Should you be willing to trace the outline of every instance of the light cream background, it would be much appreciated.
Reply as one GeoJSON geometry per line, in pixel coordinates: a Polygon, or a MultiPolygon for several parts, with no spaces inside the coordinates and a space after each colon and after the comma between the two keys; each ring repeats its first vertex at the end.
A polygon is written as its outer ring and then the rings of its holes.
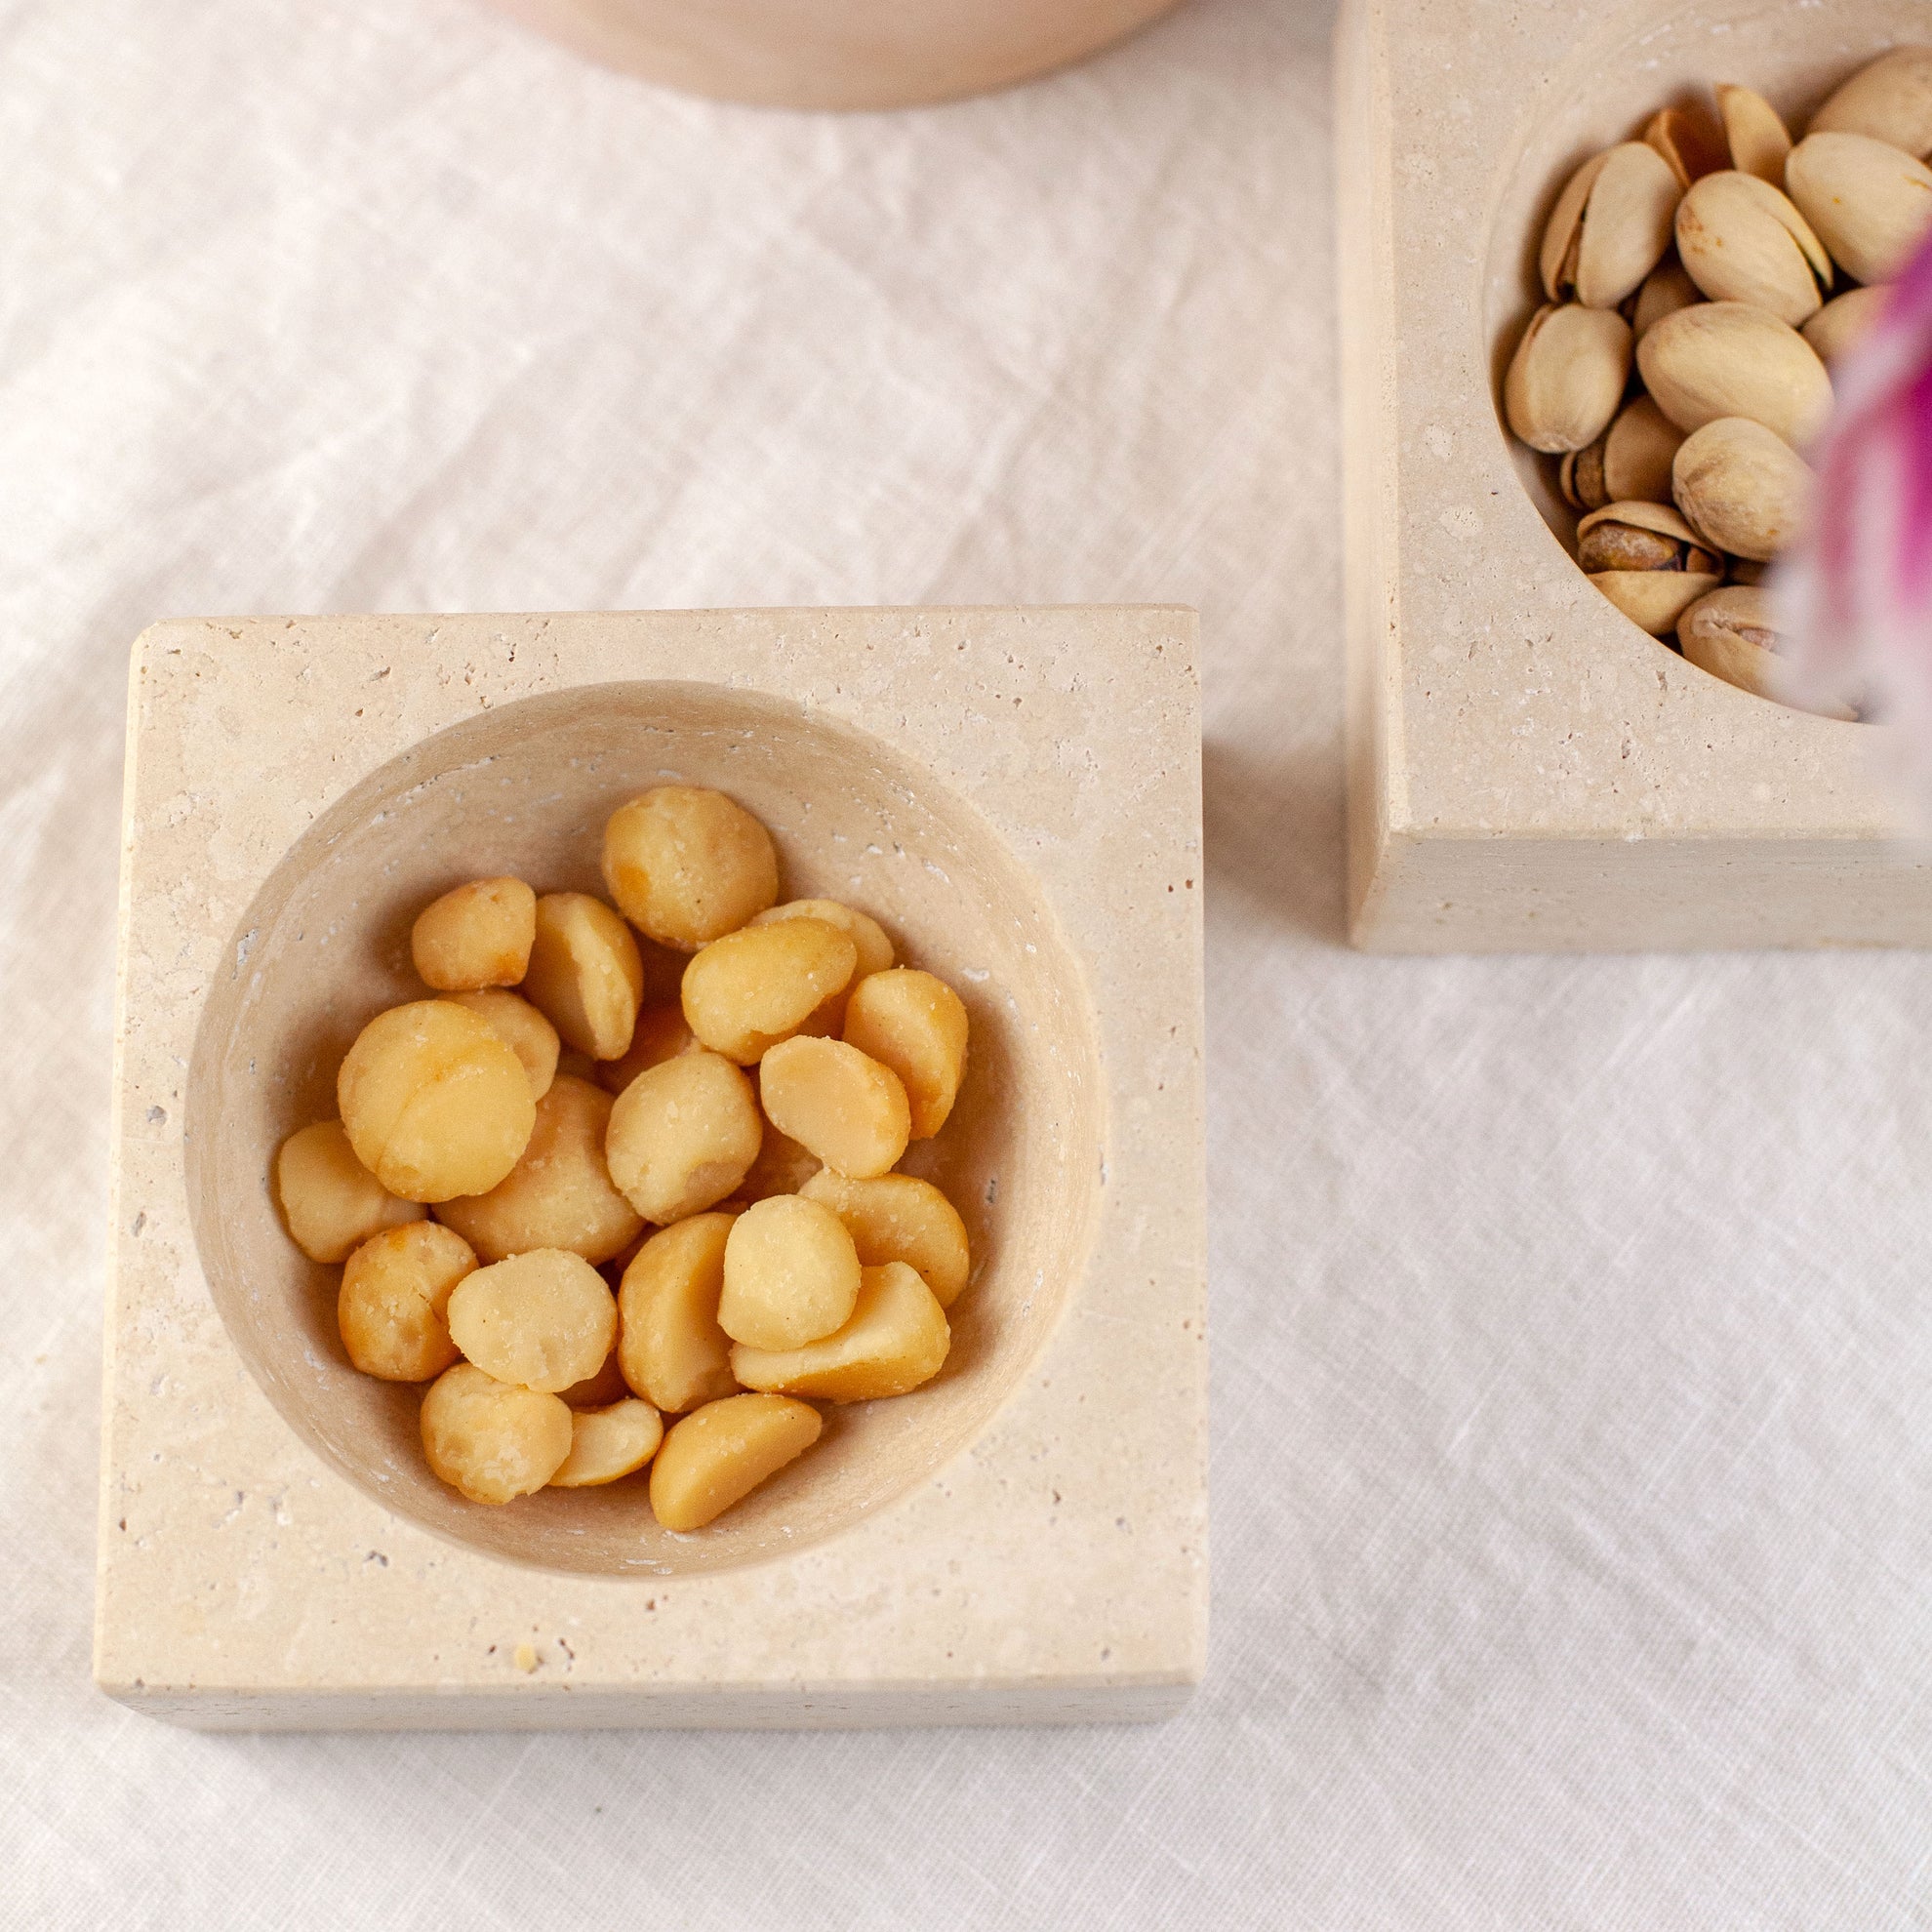
{"type": "Polygon", "coordinates": [[[587,71],[454,0],[0,0],[0,954],[8,1058],[0,1483],[9,1605],[0,1684],[0,1917],[58,1927],[494,1926],[1345,1928],[1909,1928],[1932,1918],[1932,1644],[1928,977],[1918,955],[1392,961],[1340,948],[1340,635],[1325,14],[1291,0],[1204,0],[1096,65],[1026,92],[898,121],[813,122],[676,101],[587,71]],[[1216,1607],[1208,1680],[1161,1730],[791,1737],[196,1738],[113,1708],[88,1685],[113,901],[125,645],[163,611],[1171,598],[1202,607],[1206,663],[1216,1607]]]}

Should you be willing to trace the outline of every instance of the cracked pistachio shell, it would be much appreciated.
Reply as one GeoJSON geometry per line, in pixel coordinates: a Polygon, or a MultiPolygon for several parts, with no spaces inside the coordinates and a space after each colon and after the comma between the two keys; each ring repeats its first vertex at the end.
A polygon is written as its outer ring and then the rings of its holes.
{"type": "Polygon", "coordinates": [[[1690,546],[1698,546],[1702,541],[1676,508],[1667,503],[1633,500],[1609,503],[1582,518],[1577,529],[1579,543],[1591,532],[1605,525],[1618,525],[1651,534],[1690,546]]]}
{"type": "Polygon", "coordinates": [[[1672,253],[1645,280],[1636,296],[1631,318],[1634,336],[1639,340],[1658,321],[1666,315],[1705,300],[1704,295],[1672,253]]]}
{"type": "Polygon", "coordinates": [[[1801,334],[1828,367],[1860,341],[1882,309],[1890,292],[1886,285],[1855,288],[1830,302],[1804,325],[1801,334]]]}
{"type": "Polygon", "coordinates": [[[1743,416],[1762,423],[1794,447],[1803,447],[1822,429],[1833,401],[1831,382],[1821,359],[1795,329],[1766,311],[1746,303],[1718,302],[1696,304],[1665,317],[1644,336],[1635,352],[1644,383],[1666,417],[1687,433],[1722,417],[1743,416]]]}
{"type": "Polygon", "coordinates": [[[1620,413],[1603,441],[1602,477],[1608,501],[1645,501],[1660,503],[1672,503],[1670,468],[1685,434],[1667,419],[1651,397],[1642,395],[1630,402],[1620,413]]]}
{"type": "Polygon", "coordinates": [[[1786,171],[1786,189],[1841,267],[1856,280],[1868,284],[1885,282],[1897,274],[1932,222],[1932,170],[1905,151],[1861,134],[1828,132],[1812,134],[1791,152],[1786,171]]]}
{"type": "Polygon", "coordinates": [[[1677,105],[1660,110],[1645,127],[1642,139],[1663,157],[1682,187],[1686,189],[1699,178],[1730,166],[1728,148],[1722,132],[1700,107],[1677,105]]]}
{"type": "Polygon", "coordinates": [[[1719,568],[1686,569],[1678,567],[1680,560],[1713,566],[1717,562],[1700,549],[1698,538],[1676,511],[1666,504],[1634,502],[1609,504],[1581,520],[1578,529],[1579,551],[1606,546],[1586,543],[1592,535],[1613,534],[1610,555],[1629,554],[1630,565],[1587,571],[1589,581],[1628,618],[1654,636],[1669,633],[1687,605],[1722,583],[1719,568]],[[1646,536],[1664,541],[1646,544],[1646,536]]]}
{"type": "Polygon", "coordinates": [[[1588,511],[1600,507],[1612,499],[1604,480],[1604,457],[1608,432],[1584,449],[1564,455],[1559,465],[1558,477],[1561,494],[1573,508],[1588,511]]]}
{"type": "Polygon", "coordinates": [[[1833,279],[1831,260],[1804,218],[1781,190],[1751,175],[1727,170],[1700,179],[1684,196],[1676,213],[1675,233],[1678,255],[1691,279],[1709,298],[1748,302],[1765,309],[1795,328],[1817,312],[1833,279]]]}
{"type": "Polygon", "coordinates": [[[1809,466],[1774,433],[1755,422],[1728,417],[1711,423],[1690,435],[1677,452],[1672,468],[1673,495],[1680,511],[1702,539],[1719,550],[1765,562],[1779,556],[1796,537],[1807,514],[1813,479],[1809,466]]]}
{"type": "Polygon", "coordinates": [[[1639,141],[1618,144],[1583,164],[1565,186],[1546,228],[1539,260],[1543,285],[1551,302],[1573,295],[1587,308],[1612,308],[1635,291],[1668,249],[1680,186],[1670,167],[1654,148],[1639,141]]]}
{"type": "Polygon", "coordinates": [[[1861,69],[1831,95],[1811,120],[1810,133],[1831,132],[1860,134],[1879,140],[1924,160],[1932,150],[1932,46],[1914,45],[1897,48],[1861,69]]]}
{"type": "Polygon", "coordinates": [[[1614,310],[1590,308],[1574,303],[1542,307],[1532,319],[1512,358],[1505,382],[1505,410],[1511,430],[1531,448],[1552,455],[1582,449],[1601,435],[1618,410],[1628,378],[1631,340],[1629,325],[1614,310]]]}
{"type": "Polygon", "coordinates": [[[1720,576],[1673,571],[1608,571],[1590,575],[1587,580],[1634,624],[1653,636],[1664,637],[1676,626],[1686,608],[1720,585],[1720,576]]]}
{"type": "Polygon", "coordinates": [[[1761,96],[1745,87],[1721,84],[1714,89],[1734,169],[1777,185],[1783,181],[1786,161],[1792,148],[1791,138],[1782,118],[1761,96]]]}
{"type": "MultiPolygon", "coordinates": [[[[1741,690],[1790,705],[1793,702],[1778,653],[1779,638],[1774,602],[1768,592],[1758,585],[1735,584],[1711,591],[1686,608],[1677,625],[1678,644],[1686,661],[1741,690]]],[[[1825,716],[1850,722],[1858,715],[1849,705],[1828,702],[1793,706],[1825,716]]]]}

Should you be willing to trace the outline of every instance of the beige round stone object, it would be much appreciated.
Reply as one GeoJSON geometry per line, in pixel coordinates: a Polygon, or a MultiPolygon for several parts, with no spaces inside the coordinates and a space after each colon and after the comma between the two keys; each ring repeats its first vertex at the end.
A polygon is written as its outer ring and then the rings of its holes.
{"type": "Polygon", "coordinates": [[[1655,147],[1641,141],[1615,145],[1585,162],[1565,184],[1547,226],[1539,256],[1545,293],[1552,302],[1572,298],[1590,309],[1613,309],[1639,287],[1670,247],[1672,218],[1682,189],[1676,175],[1655,147]]]}
{"type": "Polygon", "coordinates": [[[1786,189],[1844,271],[1862,284],[1885,283],[1897,277],[1932,224],[1932,169],[1912,155],[1862,134],[1829,132],[1812,134],[1792,151],[1786,168],[1786,189]]]}
{"type": "Polygon", "coordinates": [[[1544,306],[1533,316],[1509,365],[1504,391],[1506,416],[1512,432],[1531,448],[1550,455],[1581,449],[1597,439],[1612,421],[1624,396],[1632,348],[1630,325],[1616,311],[1568,303],[1544,306]]]}
{"type": "Polygon", "coordinates": [[[389,1191],[404,1198],[433,1203],[493,1188],[520,1158],[535,1123],[535,1104],[523,1063],[481,1017],[448,1000],[425,1000],[395,1007],[372,1020],[353,1042],[339,1071],[337,1089],[342,1121],[358,1158],[389,1191]]]}
{"type": "Polygon", "coordinates": [[[595,1078],[612,1095],[620,1094],[639,1073],[692,1048],[697,1043],[678,1004],[667,1004],[639,1010],[629,1049],[617,1060],[595,1063],[595,1078]]]}
{"type": "Polygon", "coordinates": [[[743,1344],[732,1349],[732,1367],[740,1382],[750,1389],[843,1403],[888,1398],[909,1392],[937,1375],[949,1351],[950,1335],[945,1312],[919,1273],[906,1263],[893,1263],[864,1270],[860,1294],[850,1319],[833,1335],[787,1350],[768,1350],[743,1344]]]}
{"type": "Polygon", "coordinates": [[[1920,44],[1897,47],[1858,71],[1831,95],[1811,118],[1809,133],[1852,133],[1873,138],[1924,160],[1932,151],[1932,46],[1920,44]]]}
{"type": "Polygon", "coordinates": [[[460,1353],[449,1333],[444,1315],[451,1293],[477,1266],[477,1257],[460,1234],[426,1220],[382,1231],[357,1248],[346,1261],[338,1301],[338,1327],[350,1361],[359,1371],[384,1381],[416,1383],[430,1380],[457,1360],[460,1353]]]}
{"type": "Polygon", "coordinates": [[[1759,93],[1736,84],[1718,84],[1714,90],[1724,129],[1733,169],[1775,185],[1781,183],[1792,142],[1783,118],[1759,93]]]}
{"type": "Polygon", "coordinates": [[[836,926],[813,917],[798,917],[770,924],[748,926],[698,950],[682,976],[681,1008],[694,1035],[705,1046],[745,1066],[756,1064],[770,1047],[798,1031],[825,1003],[845,991],[859,960],[856,943],[836,926]]]}
{"type": "Polygon", "coordinates": [[[579,1410],[573,1413],[571,1451],[550,1479],[551,1486],[563,1488],[594,1486],[614,1482],[648,1465],[663,1440],[664,1430],[661,1416],[650,1403],[628,1396],[604,1407],[579,1410]]]}
{"type": "Polygon", "coordinates": [[[906,1088],[898,1073],[848,1042],[802,1035],[770,1049],[759,1067],[759,1095],[771,1124],[829,1168],[861,1178],[886,1173],[903,1157],[911,1133],[912,1113],[906,1088]]]}
{"type": "Polygon", "coordinates": [[[731,1341],[717,1322],[717,1309],[723,1286],[726,1242],[735,1217],[717,1211],[693,1216],[651,1236],[625,1269],[619,1298],[621,1319],[618,1357],[627,1388],[665,1413],[683,1413],[736,1391],[729,1361],[731,1341]]]}
{"type": "Polygon", "coordinates": [[[620,807],[605,825],[601,868],[611,895],[627,919],[655,942],[681,951],[692,951],[737,930],[778,899],[777,854],[764,825],[723,792],[684,785],[655,787],[620,807]]]}
{"type": "Polygon", "coordinates": [[[543,895],[536,904],[536,936],[522,991],[554,1026],[564,1044],[598,1061],[618,1060],[628,1050],[643,993],[643,963],[634,937],[619,915],[595,897],[578,892],[543,895]]]}
{"type": "Polygon", "coordinates": [[[1672,464],[1673,497],[1686,521],[1716,550],[1766,562],[1780,555],[1801,532],[1808,513],[1814,478],[1808,465],[1779,437],[1759,423],[1739,418],[1724,418],[1711,423],[1692,433],[1681,446],[1672,464]]]}
{"type": "Polygon", "coordinates": [[[1824,246],[1790,199],[1778,188],[1752,175],[1729,169],[1696,181],[1676,209],[1676,248],[1683,267],[1707,298],[1751,302],[1797,328],[1818,311],[1834,279],[1831,262],[1824,246]]]}
{"type": "Polygon", "coordinates": [[[662,1527],[678,1533],[700,1529],[716,1518],[815,1444],[823,1429],[823,1419],[809,1404],[780,1395],[750,1392],[712,1402],[678,1421],[666,1433],[653,1465],[649,1490],[653,1511],[662,1527]]]}
{"type": "Polygon", "coordinates": [[[1685,434],[1669,421],[1649,395],[1639,395],[1622,410],[1606,435],[1601,470],[1607,502],[1646,501],[1661,503],[1671,503],[1671,463],[1685,434]]]}
{"type": "Polygon", "coordinates": [[[606,1133],[606,1161],[613,1182],[646,1220],[664,1227],[713,1206],[734,1192],[757,1157],[764,1128],[752,1083],[743,1069],[720,1055],[702,1049],[679,1055],[640,1073],[616,1100],[606,1133]]]}
{"type": "Polygon", "coordinates": [[[433,1473],[474,1503],[499,1506],[544,1487],[569,1455],[573,1439],[572,1412],[556,1395],[500,1383],[469,1363],[459,1363],[443,1373],[424,1394],[419,1421],[423,1448],[433,1473]]]}
{"type": "Polygon", "coordinates": [[[967,1284],[971,1268],[969,1238],[963,1220],[942,1190],[932,1183],[908,1175],[890,1174],[863,1180],[847,1178],[825,1170],[805,1184],[801,1195],[832,1210],[852,1236],[863,1268],[877,1268],[893,1262],[906,1263],[918,1272],[943,1309],[949,1308],[967,1284]]]}
{"type": "Polygon", "coordinates": [[[1823,429],[1833,402],[1830,378],[1815,351],[1793,328],[1763,309],[1736,302],[1711,302],[1679,310],[1661,319],[1637,344],[1636,357],[1642,380],[1663,414],[1686,434],[1720,417],[1743,416],[1763,423],[1795,449],[1804,447],[1823,429]]]}
{"type": "Polygon", "coordinates": [[[604,1147],[614,1101],[601,1087],[572,1076],[559,1076],[537,1107],[536,1124],[522,1157],[503,1183],[485,1194],[440,1203],[436,1218],[464,1236],[487,1264],[537,1249],[565,1249],[597,1266],[624,1252],[643,1231],[644,1220],[611,1181],[604,1147]]]}
{"type": "Polygon", "coordinates": [[[1688,662],[1737,688],[1771,701],[1842,721],[1856,720],[1857,712],[1848,704],[1830,703],[1798,703],[1787,667],[1779,656],[1776,604],[1768,591],[1759,585],[1733,584],[1711,592],[1688,608],[1678,626],[1679,647],[1688,662]]]}
{"type": "Polygon", "coordinates": [[[457,1285],[446,1309],[450,1335],[468,1360],[498,1381],[552,1393],[568,1389],[597,1373],[617,1341],[617,1305],[606,1282],[583,1257],[561,1250],[534,1250],[477,1269],[457,1285]]]}
{"type": "Polygon", "coordinates": [[[533,1099],[542,1102],[557,1072],[561,1044],[555,1029],[543,1015],[514,991],[497,988],[450,993],[445,997],[479,1016],[517,1056],[529,1078],[533,1099]]]}
{"type": "Polygon", "coordinates": [[[1888,285],[1854,288],[1831,301],[1803,326],[1803,337],[1829,368],[1858,344],[1882,312],[1891,293],[1888,285]]]}
{"type": "Polygon", "coordinates": [[[909,1099],[911,1139],[930,1139],[940,1131],[952,1110],[966,1067],[970,1019],[957,993],[937,976],[916,969],[899,968],[868,977],[855,988],[847,1006],[843,1039],[899,1075],[909,1099]]]}
{"type": "Polygon", "coordinates": [[[432,902],[415,920],[411,942],[413,961],[424,984],[439,990],[456,991],[516,986],[524,977],[535,936],[536,894],[524,881],[508,876],[462,884],[432,902]]]}
{"type": "Polygon", "coordinates": [[[332,1265],[342,1263],[351,1251],[382,1229],[420,1220],[426,1210],[419,1203],[389,1193],[357,1157],[341,1120],[328,1120],[300,1129],[283,1143],[275,1161],[276,1193],[291,1239],[313,1261],[332,1265]]]}
{"type": "Polygon", "coordinates": [[[769,1349],[787,1349],[833,1333],[850,1318],[861,1284],[861,1266],[853,1237],[830,1208],[802,1196],[774,1196],[750,1206],[734,1220],[726,1238],[717,1322],[731,1340],[769,1349]]]}

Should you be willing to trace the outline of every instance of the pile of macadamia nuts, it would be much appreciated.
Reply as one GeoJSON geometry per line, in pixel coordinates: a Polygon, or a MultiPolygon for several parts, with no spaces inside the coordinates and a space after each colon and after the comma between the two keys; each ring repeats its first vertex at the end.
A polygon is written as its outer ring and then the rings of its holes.
{"type": "Polygon", "coordinates": [[[965,1068],[969,1016],[954,990],[930,973],[896,964],[892,940],[866,913],[828,900],[779,902],[779,860],[763,824],[720,791],[664,785],[620,806],[605,826],[601,868],[613,902],[497,877],[455,886],[421,912],[411,934],[414,966],[431,995],[377,1015],[349,1047],[336,1081],[340,1117],[301,1129],[278,1151],[275,1186],[291,1236],[314,1262],[342,1266],[337,1319],[349,1361],[371,1377],[426,1384],[421,1436],[432,1471],[476,1504],[502,1504],[543,1488],[611,1483],[650,1466],[649,1500],[659,1523],[680,1533],[704,1526],[818,1440],[821,1403],[861,1402],[906,1393],[939,1373],[951,1343],[946,1310],[967,1284],[972,1264],[964,1222],[938,1187],[896,1170],[911,1142],[937,1136],[951,1113],[965,1068]],[[678,1004],[646,1008],[639,935],[687,956],[678,1004]]]}
{"type": "MultiPolygon", "coordinates": [[[[1632,621],[1705,669],[1746,690],[1791,702],[1779,675],[1777,621],[1761,575],[1803,529],[1813,477],[1804,456],[1832,408],[1831,367],[1872,323],[1894,279],[1932,224],[1932,46],[1905,46],[1870,63],[1831,94],[1797,143],[1767,101],[1743,86],[1715,88],[1716,116],[1695,103],[1663,108],[1634,139],[1590,157],[1565,184],[1543,235],[1539,266],[1546,302],[1530,321],[1505,377],[1505,412],[1512,432],[1531,448],[1560,459],[1559,489],[1578,511],[1577,559],[1593,584],[1632,621]]],[[[1825,700],[1811,708],[1852,719],[1856,704],[1825,700]]]]}

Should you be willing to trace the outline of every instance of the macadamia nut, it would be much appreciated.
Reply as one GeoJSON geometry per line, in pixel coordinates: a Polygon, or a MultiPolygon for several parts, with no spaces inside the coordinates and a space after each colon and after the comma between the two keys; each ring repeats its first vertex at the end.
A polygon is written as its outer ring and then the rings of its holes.
{"type": "Polygon", "coordinates": [[[638,1074],[692,1048],[697,1043],[678,1004],[643,1008],[638,1014],[630,1046],[624,1054],[614,1061],[597,1063],[595,1077],[613,1095],[620,1094],[638,1074]]]}
{"type": "Polygon", "coordinates": [[[733,1373],[747,1388],[847,1403],[904,1394],[929,1381],[943,1365],[949,1348],[949,1329],[944,1312],[917,1271],[902,1262],[865,1269],[861,1291],[850,1320],[833,1335],[784,1352],[741,1345],[732,1349],[733,1373]]]}
{"type": "Polygon", "coordinates": [[[643,1220],[610,1180],[604,1148],[613,1099],[599,1086],[569,1076],[559,1076],[537,1107],[535,1125],[523,1154],[508,1176],[488,1193],[445,1201],[437,1208],[437,1218],[463,1235],[487,1264],[537,1249],[567,1249],[596,1266],[625,1250],[643,1230],[643,1220]]]}
{"type": "Polygon", "coordinates": [[[499,989],[452,992],[449,1000],[476,1014],[510,1047],[525,1067],[534,1100],[541,1102],[548,1091],[557,1070],[561,1043],[554,1027],[534,1006],[514,992],[499,989]]]}
{"type": "Polygon", "coordinates": [[[808,1404],[775,1394],[746,1394],[712,1402],[678,1421],[666,1434],[652,1469],[649,1497],[659,1523],[674,1533],[695,1530],[710,1522],[809,1448],[822,1432],[823,1419],[808,1404]]]}
{"type": "Polygon", "coordinates": [[[620,1400],[604,1408],[582,1410],[573,1413],[571,1452],[549,1480],[552,1487],[579,1487],[611,1483],[642,1468],[658,1450],[664,1434],[661,1417],[650,1404],[632,1397],[620,1400]]]}
{"type": "Polygon", "coordinates": [[[967,1013],[957,994],[941,980],[920,970],[900,968],[868,977],[856,987],[847,1007],[843,1038],[900,1075],[911,1107],[911,1138],[928,1139],[944,1126],[955,1102],[965,1068],[969,1026],[967,1013]]]}
{"type": "Polygon", "coordinates": [[[890,967],[895,959],[892,942],[877,922],[865,913],[835,901],[813,899],[788,902],[767,909],[749,923],[756,925],[802,917],[816,918],[836,927],[853,940],[859,957],[849,985],[824,1001],[798,1029],[803,1032],[836,1037],[842,1029],[845,1008],[851,987],[862,979],[890,967]]]}
{"type": "Polygon", "coordinates": [[[689,952],[735,930],[775,902],[778,890],[777,856],[769,835],[758,820],[722,792],[691,786],[667,785],[651,789],[619,808],[606,824],[601,868],[610,893],[627,919],[655,942],[689,952]]]}
{"type": "Polygon", "coordinates": [[[282,1144],[275,1162],[276,1188],[291,1236],[311,1261],[339,1264],[356,1247],[383,1228],[422,1219],[424,1210],[418,1202],[402,1199],[388,1191],[357,1157],[341,1121],[332,1119],[301,1129],[282,1144]]]}
{"type": "Polygon", "coordinates": [[[596,898],[582,893],[558,893],[542,896],[536,903],[534,943],[522,987],[525,996],[546,1016],[567,1045],[599,1061],[618,1059],[628,1050],[643,992],[643,963],[634,937],[618,914],[596,898]]]}
{"type": "Polygon", "coordinates": [[[918,1272],[942,1308],[948,1308],[966,1284],[971,1270],[968,1237],[963,1221],[942,1190],[931,1183],[906,1175],[889,1174],[865,1180],[849,1179],[825,1169],[804,1184],[800,1194],[831,1209],[852,1235],[862,1266],[874,1268],[896,1261],[907,1264],[918,1272]]]}
{"type": "Polygon", "coordinates": [[[412,932],[412,954],[418,974],[427,986],[440,990],[468,990],[514,986],[524,978],[535,935],[536,894],[523,880],[505,877],[469,882],[443,895],[419,914],[412,932]]]}
{"type": "Polygon", "coordinates": [[[650,1237],[624,1271],[619,1299],[621,1318],[618,1357],[627,1387],[665,1413],[682,1413],[734,1392],[738,1387],[729,1367],[730,1339],[718,1325],[717,1310],[723,1285],[725,1247],[734,1217],[724,1213],[704,1213],[687,1218],[650,1237]]]}
{"type": "Polygon", "coordinates": [[[692,959],[683,976],[680,998],[686,1020],[699,1041],[744,1066],[753,1064],[774,1044],[798,1030],[824,1003],[839,994],[850,981],[858,959],[857,947],[849,936],[822,920],[802,917],[739,930],[704,947],[692,959]]]}
{"type": "Polygon", "coordinates": [[[438,1202],[463,1194],[486,1192],[505,1177],[522,1153],[535,1122],[535,1104],[523,1064],[482,1018],[449,1000],[410,1002],[378,1016],[360,1032],[338,1072],[338,1096],[342,1124],[358,1158],[389,1191],[406,1199],[438,1202]]]}
{"type": "Polygon", "coordinates": [[[607,1407],[624,1398],[633,1392],[622,1374],[618,1349],[614,1348],[596,1374],[556,1392],[573,1410],[607,1407]]]}
{"type": "Polygon", "coordinates": [[[609,1288],[595,1269],[579,1256],[562,1250],[536,1250],[478,1269],[458,1284],[447,1305],[447,1321],[451,1337],[470,1362],[498,1381],[548,1392],[563,1390],[598,1372],[617,1338],[617,1308],[609,1288]]]}
{"type": "Polygon", "coordinates": [[[865,1178],[886,1173],[904,1156],[912,1120],[906,1092],[898,1074],[849,1043],[801,1035],[770,1049],[759,1067],[761,1105],[774,1127],[807,1148],[827,1167],[847,1176],[865,1178]]]}
{"type": "Polygon", "coordinates": [[[612,1180],[645,1220],[664,1226],[708,1208],[732,1193],[756,1158],[764,1130],[750,1080],[738,1067],[716,1054],[700,1050],[679,1055],[638,1075],[615,1101],[606,1136],[607,1163],[612,1180]]]}
{"type": "Polygon", "coordinates": [[[461,1235],[433,1222],[424,1221],[382,1231],[356,1249],[346,1260],[338,1302],[339,1330],[351,1362],[362,1373],[392,1382],[425,1382],[457,1361],[460,1353],[448,1331],[444,1315],[451,1293],[477,1266],[477,1257],[461,1235]]]}
{"type": "Polygon", "coordinates": [[[425,1454],[433,1473],[475,1503],[501,1505],[543,1487],[567,1459],[573,1443],[572,1412],[556,1395],[498,1382],[473,1365],[460,1362],[441,1375],[423,1396],[420,1421],[425,1454]]]}
{"type": "Polygon", "coordinates": [[[725,1243],[723,1287],[718,1308],[718,1325],[735,1341],[765,1349],[789,1349],[834,1332],[850,1318],[860,1288],[861,1267],[852,1236],[828,1207],[796,1195],[780,1195],[755,1203],[736,1219],[725,1243]]]}

